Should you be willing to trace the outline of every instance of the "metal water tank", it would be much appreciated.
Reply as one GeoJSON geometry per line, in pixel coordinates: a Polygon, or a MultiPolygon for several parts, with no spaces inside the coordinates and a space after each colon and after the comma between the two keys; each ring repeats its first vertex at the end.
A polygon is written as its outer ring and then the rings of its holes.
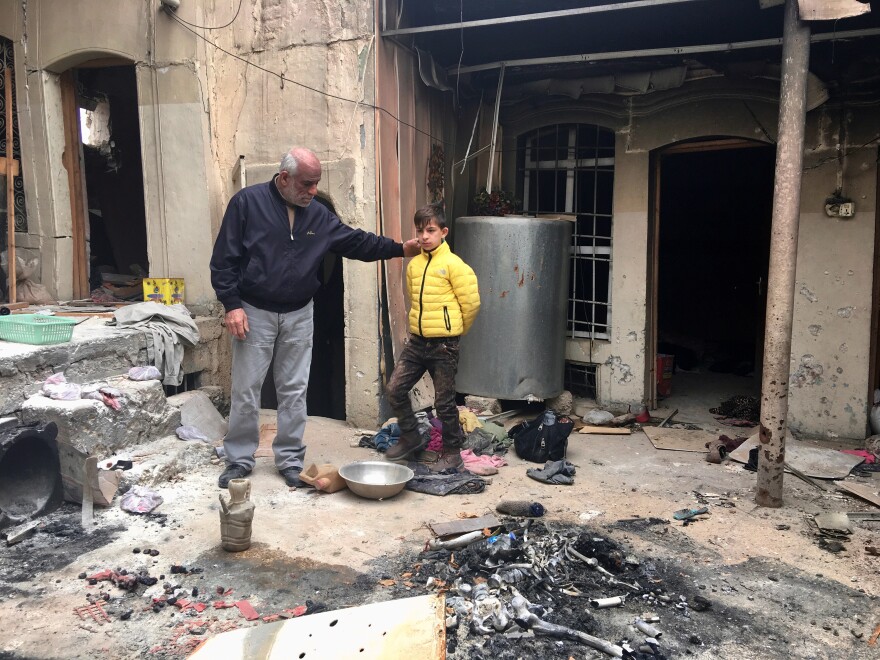
{"type": "Polygon", "coordinates": [[[566,220],[539,219],[519,216],[491,217],[461,217],[455,221],[455,252],[475,270],[479,283],[481,310],[469,333],[462,339],[456,384],[458,392],[504,399],[523,400],[532,398],[547,399],[559,395],[563,389],[570,250],[572,223],[566,220]]]}

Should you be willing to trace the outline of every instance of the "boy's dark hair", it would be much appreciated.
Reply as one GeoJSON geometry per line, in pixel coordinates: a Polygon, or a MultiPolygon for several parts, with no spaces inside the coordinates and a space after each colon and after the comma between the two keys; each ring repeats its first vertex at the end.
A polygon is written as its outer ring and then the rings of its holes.
{"type": "Polygon", "coordinates": [[[441,230],[446,227],[446,219],[444,211],[444,204],[442,201],[428,205],[417,210],[414,216],[414,225],[417,230],[423,229],[433,219],[441,230]]]}

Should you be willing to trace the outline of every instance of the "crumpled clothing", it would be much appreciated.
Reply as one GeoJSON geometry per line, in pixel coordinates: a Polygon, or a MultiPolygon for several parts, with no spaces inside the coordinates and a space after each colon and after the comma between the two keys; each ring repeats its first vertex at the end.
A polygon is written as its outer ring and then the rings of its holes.
{"type": "Polygon", "coordinates": [[[502,425],[487,421],[482,423],[481,430],[494,436],[499,443],[507,443],[509,439],[507,431],[502,425]]]}
{"type": "Polygon", "coordinates": [[[184,375],[182,368],[184,345],[195,346],[199,341],[200,337],[198,329],[187,308],[181,304],[165,305],[151,301],[121,307],[114,312],[114,322],[118,327],[142,329],[152,340],[152,346],[148,341],[148,351],[154,364],[164,374],[163,385],[178,386],[182,384],[184,375]]]}
{"type": "Polygon", "coordinates": [[[466,408],[459,407],[459,420],[463,430],[466,433],[470,433],[476,429],[482,427],[483,423],[479,420],[475,414],[466,408]]]}
{"type": "Polygon", "coordinates": [[[484,428],[479,428],[469,433],[463,445],[463,448],[472,450],[476,455],[490,455],[494,454],[501,455],[506,454],[514,439],[505,436],[503,441],[499,441],[496,436],[489,432],[484,428]]]}
{"type": "Polygon", "coordinates": [[[430,440],[426,448],[428,451],[441,452],[443,448],[442,427],[442,423],[435,419],[431,420],[430,440]],[[438,422],[440,428],[434,425],[434,421],[438,422]]]}
{"type": "MultiPolygon", "coordinates": [[[[391,446],[397,443],[400,436],[400,426],[396,423],[390,423],[380,429],[372,438],[372,443],[376,450],[383,453],[391,446]]],[[[362,441],[359,446],[364,446],[362,441]]]]}
{"type": "Polygon", "coordinates": [[[875,455],[871,452],[866,450],[839,450],[843,453],[861,457],[865,459],[865,464],[869,465],[875,463],[876,459],[875,455]]]}
{"type": "Polygon", "coordinates": [[[710,408],[709,412],[717,416],[725,418],[734,418],[738,420],[750,421],[754,424],[758,423],[760,415],[760,402],[758,398],[753,396],[736,395],[724,401],[718,407],[710,408]]]}
{"type": "Polygon", "coordinates": [[[416,474],[406,485],[406,489],[417,492],[441,496],[452,494],[474,494],[482,492],[485,488],[487,482],[480,477],[469,473],[447,474],[432,474],[416,474]]]}
{"type": "Polygon", "coordinates": [[[574,483],[574,476],[576,472],[575,466],[564,460],[547,461],[543,469],[533,468],[527,470],[526,474],[531,478],[541,482],[553,485],[570,485],[574,483]]]}
{"type": "Polygon", "coordinates": [[[471,450],[467,449],[460,452],[461,457],[464,462],[464,469],[474,474],[486,476],[498,473],[498,468],[507,465],[506,461],[502,456],[488,455],[477,455],[471,450]]]}

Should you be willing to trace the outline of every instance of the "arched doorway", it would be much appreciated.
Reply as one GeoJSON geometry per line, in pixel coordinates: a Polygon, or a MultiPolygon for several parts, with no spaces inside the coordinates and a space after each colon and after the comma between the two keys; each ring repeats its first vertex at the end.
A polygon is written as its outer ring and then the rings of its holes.
{"type": "Polygon", "coordinates": [[[62,106],[65,132],[65,165],[68,171],[73,235],[73,296],[107,302],[142,299],[141,278],[149,274],[139,109],[135,65],[120,59],[94,59],[68,69],[61,75],[62,106]]]}
{"type": "Polygon", "coordinates": [[[714,139],[677,144],[655,153],[651,285],[649,289],[650,320],[653,339],[649,344],[650,390],[654,407],[661,398],[665,407],[704,413],[710,420],[708,409],[733,396],[756,396],[760,391],[763,351],[765,302],[775,160],[774,146],[740,139],[714,139]],[[674,363],[674,377],[664,379],[661,372],[674,363]]]}

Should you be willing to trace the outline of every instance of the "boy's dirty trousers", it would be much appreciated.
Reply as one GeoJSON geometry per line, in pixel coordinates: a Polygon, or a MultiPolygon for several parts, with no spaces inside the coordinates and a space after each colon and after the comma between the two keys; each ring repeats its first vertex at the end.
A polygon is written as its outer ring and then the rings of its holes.
{"type": "Polygon", "coordinates": [[[255,465],[254,455],[259,443],[259,419],[261,388],[274,355],[274,381],[278,398],[277,433],[273,445],[276,467],[281,470],[291,467],[302,468],[305,448],[302,442],[307,417],[306,396],[310,370],[313,338],[313,302],[300,309],[287,313],[270,312],[242,303],[248,322],[249,329],[244,340],[233,339],[232,397],[228,432],[224,440],[227,464],[238,464],[252,470],[255,465]]]}
{"type": "Polygon", "coordinates": [[[419,438],[418,426],[410,401],[409,392],[426,371],[431,375],[435,392],[435,408],[443,429],[443,445],[446,450],[462,447],[464,438],[455,401],[455,383],[459,354],[459,337],[428,338],[412,335],[407,342],[395,366],[388,388],[388,400],[397,417],[402,436],[412,440],[419,438]]]}

